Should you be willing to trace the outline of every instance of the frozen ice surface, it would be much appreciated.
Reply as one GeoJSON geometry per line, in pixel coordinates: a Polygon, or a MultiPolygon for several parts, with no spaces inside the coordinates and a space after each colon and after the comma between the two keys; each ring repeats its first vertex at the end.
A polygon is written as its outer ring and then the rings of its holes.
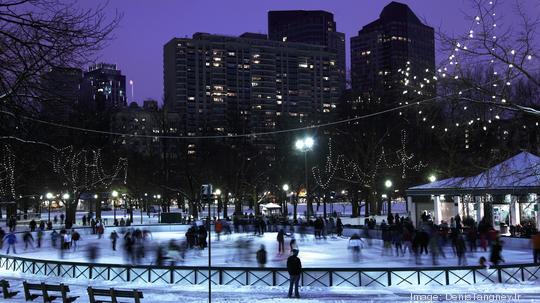
{"type": "MultiPolygon", "coordinates": [[[[404,257],[396,257],[393,249],[393,256],[381,256],[382,250],[382,241],[374,239],[370,247],[366,239],[358,262],[353,262],[351,253],[348,248],[348,238],[329,237],[325,240],[315,240],[313,236],[309,235],[304,238],[295,233],[300,252],[299,256],[304,267],[315,268],[364,267],[404,267],[415,266],[415,260],[407,252],[404,257]]],[[[286,259],[288,257],[290,237],[285,238],[286,254],[278,255],[276,232],[266,233],[261,237],[243,233],[228,235],[222,235],[220,241],[217,241],[216,234],[212,234],[212,266],[232,267],[241,266],[257,266],[255,255],[261,244],[264,244],[268,253],[268,267],[285,267],[286,259]],[[250,248],[241,256],[235,246],[239,239],[250,242],[250,248]]],[[[90,243],[97,244],[100,248],[98,263],[121,264],[126,262],[123,251],[123,235],[119,234],[120,238],[117,244],[117,250],[113,252],[108,230],[101,240],[95,235],[82,235],[78,250],[65,252],[63,261],[86,262],[86,252],[85,247],[90,243]]],[[[46,236],[41,249],[33,249],[23,250],[24,246],[20,237],[17,249],[17,256],[47,260],[59,260],[59,250],[51,247],[50,238],[46,236]]],[[[185,240],[185,232],[154,232],[150,241],[146,245],[148,252],[141,264],[152,264],[155,260],[155,251],[158,244],[166,245],[170,239],[185,240]]],[[[533,263],[531,250],[503,249],[503,257],[507,263],[533,263]]],[[[208,250],[193,249],[188,252],[184,265],[203,266],[208,265],[208,250]]],[[[446,258],[439,258],[439,266],[457,266],[457,260],[453,255],[452,248],[448,245],[445,249],[446,258]]],[[[467,253],[467,260],[469,265],[478,265],[478,259],[482,256],[489,260],[489,249],[486,253],[480,250],[475,253],[467,253]]],[[[431,255],[422,255],[422,266],[432,266],[431,255]]]]}

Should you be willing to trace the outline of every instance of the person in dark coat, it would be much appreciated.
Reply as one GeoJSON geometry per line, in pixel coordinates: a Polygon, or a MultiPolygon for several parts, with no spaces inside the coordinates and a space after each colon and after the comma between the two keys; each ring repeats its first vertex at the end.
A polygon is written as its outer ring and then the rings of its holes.
{"type": "Polygon", "coordinates": [[[287,259],[287,269],[290,276],[290,284],[289,288],[288,297],[290,298],[292,297],[293,285],[294,285],[295,294],[296,298],[299,298],[299,288],[298,290],[300,277],[302,271],[302,267],[301,262],[298,256],[299,251],[296,249],[294,249],[291,256],[287,259]]]}
{"type": "Polygon", "coordinates": [[[17,239],[17,238],[14,232],[10,232],[5,238],[4,240],[7,242],[7,249],[6,254],[9,254],[10,250],[10,248],[13,248],[13,251],[16,255],[15,243],[16,245],[17,239]]]}
{"type": "Polygon", "coordinates": [[[337,236],[340,237],[342,236],[343,228],[343,224],[340,218],[337,218],[336,223],[336,228],[337,236]]]}
{"type": "Polygon", "coordinates": [[[491,247],[490,262],[494,265],[498,265],[501,261],[504,262],[504,260],[502,257],[502,243],[499,238],[496,238],[491,247]]]}
{"type": "Polygon", "coordinates": [[[261,245],[260,249],[257,251],[256,256],[257,261],[259,265],[259,267],[264,268],[266,263],[267,263],[267,253],[264,245],[261,245]]]}
{"type": "Polygon", "coordinates": [[[278,247],[278,254],[280,254],[284,253],[284,232],[281,228],[277,235],[278,247]]]}

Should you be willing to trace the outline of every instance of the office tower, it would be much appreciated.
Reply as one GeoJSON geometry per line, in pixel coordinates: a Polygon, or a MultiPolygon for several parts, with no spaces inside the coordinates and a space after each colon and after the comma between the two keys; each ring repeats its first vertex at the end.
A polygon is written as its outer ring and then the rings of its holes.
{"type": "Polygon", "coordinates": [[[407,5],[391,1],[382,11],[378,19],[366,25],[359,31],[357,36],[351,38],[351,74],[353,90],[359,93],[366,102],[389,105],[397,102],[406,89],[409,93],[419,90],[421,95],[431,95],[434,91],[433,81],[426,82],[433,76],[435,67],[434,34],[433,28],[423,24],[407,5]]]}
{"type": "Polygon", "coordinates": [[[80,88],[83,74],[81,69],[77,68],[61,67],[54,67],[44,74],[41,79],[41,115],[47,120],[51,121],[68,122],[74,119],[74,115],[79,108],[78,106],[80,98],[80,88]]]}
{"type": "Polygon", "coordinates": [[[333,111],[340,95],[340,79],[336,54],[327,50],[326,46],[268,40],[267,35],[247,33],[237,37],[197,33],[191,38],[174,38],[164,46],[164,106],[168,112],[179,113],[181,123],[180,127],[181,133],[188,136],[207,135],[231,135],[273,131],[279,129],[278,118],[287,117],[299,123],[305,124],[329,114],[333,111]]]}
{"type": "Polygon", "coordinates": [[[328,47],[328,50],[337,54],[337,64],[342,80],[342,89],[345,89],[345,76],[346,72],[345,61],[345,34],[337,31],[337,27],[332,13],[324,11],[319,11],[293,10],[291,11],[268,11],[268,31],[269,39],[278,41],[293,42],[321,45],[328,47]]]}
{"type": "Polygon", "coordinates": [[[82,91],[85,101],[90,103],[93,110],[100,112],[106,110],[116,110],[126,106],[127,105],[126,92],[126,81],[125,77],[117,67],[115,64],[99,63],[90,66],[87,72],[84,73],[84,81],[82,91]]]}

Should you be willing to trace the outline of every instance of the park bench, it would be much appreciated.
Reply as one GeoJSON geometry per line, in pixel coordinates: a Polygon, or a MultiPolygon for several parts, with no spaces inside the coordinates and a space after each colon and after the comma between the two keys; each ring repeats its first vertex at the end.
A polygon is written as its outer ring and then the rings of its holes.
{"type": "Polygon", "coordinates": [[[0,280],[0,283],[1,291],[5,300],[12,297],[18,294],[19,292],[20,291],[16,291],[12,292],[9,290],[10,286],[9,282],[6,280],[0,280]]]}
{"type": "Polygon", "coordinates": [[[100,289],[89,287],[88,288],[89,303],[119,303],[117,298],[133,298],[135,303],[141,303],[140,299],[143,298],[143,292],[135,289],[133,290],[120,290],[112,288],[108,289],[100,289]],[[97,301],[95,297],[108,297],[108,299],[98,299],[97,301]]]}
{"type": "Polygon", "coordinates": [[[70,290],[68,286],[63,284],[56,285],[52,284],[38,283],[29,283],[25,281],[23,283],[26,301],[32,301],[37,298],[41,296],[43,297],[43,302],[48,303],[58,298],[62,298],[62,303],[70,303],[76,300],[80,296],[69,297],[68,294],[70,290]],[[49,295],[49,292],[60,292],[61,296],[55,295],[49,295]],[[31,293],[30,290],[37,290],[41,293],[31,293]]]}

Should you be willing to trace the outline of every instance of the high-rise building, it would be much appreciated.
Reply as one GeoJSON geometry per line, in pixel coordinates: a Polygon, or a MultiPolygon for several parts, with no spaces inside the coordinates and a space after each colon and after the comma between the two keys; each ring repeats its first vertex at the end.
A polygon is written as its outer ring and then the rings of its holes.
{"type": "Polygon", "coordinates": [[[41,80],[42,102],[41,114],[46,120],[53,121],[68,122],[74,118],[73,115],[77,111],[80,97],[80,89],[83,75],[82,70],[78,68],[60,67],[54,67],[44,74],[41,80]]]}
{"type": "Polygon", "coordinates": [[[82,90],[84,96],[85,102],[89,102],[94,110],[99,111],[114,109],[119,109],[127,105],[126,90],[126,81],[125,77],[117,67],[115,64],[99,63],[90,66],[87,72],[84,73],[84,81],[82,90]]]}
{"type": "Polygon", "coordinates": [[[433,76],[435,65],[434,32],[433,28],[423,24],[407,5],[396,2],[390,2],[382,11],[378,19],[366,25],[359,31],[357,36],[351,38],[351,68],[352,88],[371,102],[389,104],[399,100],[395,97],[403,94],[407,87],[417,89],[421,94],[428,95],[434,92],[433,81],[427,81],[433,76]]]}
{"type": "Polygon", "coordinates": [[[337,55],[320,45],[268,40],[267,35],[247,33],[237,37],[197,33],[191,38],[174,38],[164,46],[164,105],[167,111],[180,114],[180,133],[189,136],[216,134],[231,135],[278,130],[278,117],[288,117],[299,122],[307,123],[333,112],[341,92],[339,71],[337,64],[337,55]]]}
{"type": "MultiPolygon", "coordinates": [[[[126,134],[125,136],[117,136],[113,137],[113,143],[116,147],[125,152],[132,153],[145,156],[160,155],[161,145],[158,136],[160,136],[162,131],[162,114],[157,107],[140,107],[136,102],[132,102],[130,105],[119,110],[114,113],[111,118],[111,131],[126,134]]],[[[153,103],[157,106],[157,101],[152,101],[148,100],[143,104],[147,105],[153,103]]]]}
{"type": "Polygon", "coordinates": [[[289,42],[297,42],[310,44],[323,45],[327,47],[329,51],[337,53],[337,64],[342,80],[342,87],[345,88],[345,76],[346,72],[345,61],[345,34],[337,31],[337,27],[332,13],[318,10],[313,11],[299,10],[292,10],[288,11],[268,11],[268,33],[270,40],[289,42]]]}

